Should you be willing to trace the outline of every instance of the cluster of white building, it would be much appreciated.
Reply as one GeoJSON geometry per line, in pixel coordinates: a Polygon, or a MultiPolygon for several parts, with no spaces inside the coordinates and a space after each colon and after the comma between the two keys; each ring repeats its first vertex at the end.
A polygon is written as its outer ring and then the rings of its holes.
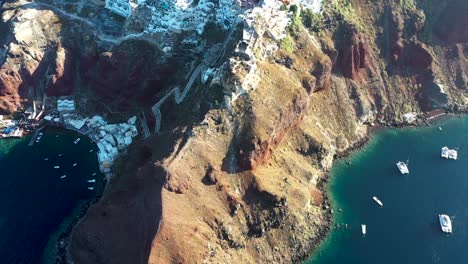
{"type": "Polygon", "coordinates": [[[101,172],[106,173],[110,173],[111,167],[114,161],[120,153],[124,151],[133,141],[134,138],[138,135],[138,131],[135,125],[136,121],[136,117],[132,117],[125,123],[109,124],[100,116],[97,115],[87,121],[88,126],[92,132],[90,136],[93,141],[97,144],[99,150],[98,153],[98,159],[101,172]]]}
{"type": "Polygon", "coordinates": [[[101,172],[107,175],[111,172],[111,167],[118,155],[127,149],[129,145],[131,145],[138,133],[136,126],[137,119],[135,116],[130,118],[127,122],[123,123],[109,124],[102,116],[96,115],[91,118],[81,116],[75,112],[75,102],[71,99],[61,98],[57,100],[57,106],[58,114],[49,114],[44,117],[44,120],[58,124],[63,124],[67,128],[75,130],[86,135],[97,144],[99,150],[97,154],[101,172]]]}
{"type": "Polygon", "coordinates": [[[63,112],[68,112],[75,111],[75,104],[74,100],[68,99],[58,99],[57,102],[57,110],[62,113],[63,112]]]}
{"type": "MultiPolygon", "coordinates": [[[[277,41],[283,38],[286,34],[286,28],[291,20],[290,14],[286,11],[280,10],[284,3],[278,0],[264,0],[259,4],[255,4],[255,0],[219,0],[215,1],[211,0],[160,0],[156,1],[148,0],[106,0],[106,8],[117,14],[127,18],[133,16],[137,16],[142,14],[138,9],[149,9],[151,14],[150,22],[145,25],[144,33],[150,34],[155,33],[161,34],[165,39],[173,33],[180,33],[186,31],[192,31],[196,32],[200,35],[204,32],[206,24],[211,21],[216,23],[225,30],[229,29],[234,25],[243,20],[250,26],[253,24],[263,24],[262,28],[268,32],[272,38],[277,41]]],[[[314,12],[321,12],[322,0],[294,0],[289,2],[304,8],[310,9],[314,12]]],[[[168,52],[172,49],[171,45],[163,41],[162,48],[164,52],[168,52]]]]}

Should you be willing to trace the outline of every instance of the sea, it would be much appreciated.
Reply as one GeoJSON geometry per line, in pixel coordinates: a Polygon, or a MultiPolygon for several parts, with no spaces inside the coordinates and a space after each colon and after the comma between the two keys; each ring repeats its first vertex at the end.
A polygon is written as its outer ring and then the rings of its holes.
{"type": "Polygon", "coordinates": [[[414,264],[439,263],[468,263],[468,116],[458,116],[440,120],[428,127],[393,129],[385,129],[373,135],[368,145],[348,158],[336,161],[332,168],[331,177],[327,190],[334,210],[334,227],[310,259],[304,263],[311,264],[381,264],[410,263],[414,264]],[[453,234],[446,234],[441,231],[438,219],[438,214],[447,214],[452,218],[453,234]],[[458,149],[458,161],[440,158],[441,148],[445,146],[458,149]],[[401,175],[395,165],[397,161],[409,161],[409,175],[401,175]],[[372,196],[376,196],[384,203],[382,208],[373,201],[372,196]],[[365,224],[367,228],[365,237],[361,231],[361,224],[365,224]]]}
{"type": "Polygon", "coordinates": [[[0,263],[4,264],[17,263],[54,263],[55,246],[58,236],[78,215],[82,206],[95,197],[103,185],[103,177],[99,172],[95,145],[85,137],[66,130],[54,128],[44,129],[40,142],[28,147],[30,137],[19,139],[0,139],[0,263]],[[82,138],[77,144],[73,143],[78,137],[82,138]],[[92,179],[96,179],[96,183],[88,183],[92,179]],[[89,186],[95,186],[94,190],[88,190],[89,186]],[[53,166],[59,166],[58,170],[53,166]]]}

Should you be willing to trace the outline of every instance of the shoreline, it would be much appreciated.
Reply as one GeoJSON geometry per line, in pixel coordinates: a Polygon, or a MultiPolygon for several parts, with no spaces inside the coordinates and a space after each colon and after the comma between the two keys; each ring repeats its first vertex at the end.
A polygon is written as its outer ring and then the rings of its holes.
{"type": "MultiPolygon", "coordinates": [[[[334,164],[336,161],[345,159],[356,152],[365,148],[375,134],[386,129],[398,129],[411,127],[415,128],[434,125],[435,123],[453,118],[459,118],[463,115],[468,115],[468,111],[461,111],[459,112],[447,112],[443,115],[439,115],[430,119],[426,117],[419,118],[415,124],[408,124],[400,123],[384,125],[369,126],[366,136],[358,140],[344,151],[339,153],[335,154],[333,161],[334,164]]],[[[311,240],[311,249],[312,249],[308,255],[300,256],[298,257],[298,261],[302,263],[303,262],[311,259],[317,253],[317,249],[324,243],[329,235],[331,230],[335,228],[334,220],[335,209],[339,208],[333,208],[333,203],[331,203],[331,198],[328,192],[328,185],[330,182],[332,176],[330,171],[325,171],[324,176],[317,184],[317,188],[324,194],[323,199],[322,209],[324,212],[325,217],[323,226],[319,228],[319,232],[315,239],[311,240]]]]}
{"type": "MultiPolygon", "coordinates": [[[[96,188],[95,194],[88,199],[81,200],[78,204],[68,216],[66,216],[54,232],[50,236],[43,253],[42,257],[42,261],[46,263],[68,263],[66,255],[70,235],[74,227],[83,219],[91,205],[99,201],[108,185],[109,180],[107,176],[103,174],[106,177],[102,177],[101,185],[96,188]]],[[[95,145],[97,144],[92,138],[78,130],[69,128],[63,124],[51,123],[47,122],[41,126],[44,129],[50,128],[62,130],[67,133],[76,133],[85,137],[95,145]]]]}
{"type": "MultiPolygon", "coordinates": [[[[69,243],[73,229],[79,222],[83,220],[87,213],[90,206],[101,199],[105,190],[108,186],[109,180],[106,176],[103,181],[102,189],[99,190],[94,197],[79,204],[72,214],[64,219],[63,223],[70,219],[72,220],[63,227],[56,231],[56,237],[54,245],[54,249],[55,256],[51,255],[51,259],[55,259],[55,263],[67,263],[67,255],[69,243]]],[[[324,210],[324,224],[318,227],[318,234],[310,243],[310,253],[298,256],[297,261],[302,262],[311,259],[320,245],[326,240],[331,230],[336,227],[333,222],[334,210],[330,196],[327,191],[328,185],[331,179],[331,174],[328,170],[317,184],[317,188],[324,194],[323,199],[322,210],[324,210]]],[[[359,150],[363,149],[369,142],[374,134],[384,129],[412,127],[419,127],[432,125],[436,122],[446,119],[457,117],[463,114],[468,114],[464,112],[458,113],[448,113],[429,120],[425,118],[418,119],[417,124],[394,124],[369,126],[366,136],[357,141],[345,150],[335,155],[333,162],[346,158],[359,150]]],[[[45,124],[48,126],[62,129],[67,131],[70,130],[84,136],[95,144],[96,144],[88,135],[74,129],[69,129],[62,124],[45,124]]],[[[160,227],[163,223],[163,217],[161,217],[156,235],[160,232],[160,227]]]]}

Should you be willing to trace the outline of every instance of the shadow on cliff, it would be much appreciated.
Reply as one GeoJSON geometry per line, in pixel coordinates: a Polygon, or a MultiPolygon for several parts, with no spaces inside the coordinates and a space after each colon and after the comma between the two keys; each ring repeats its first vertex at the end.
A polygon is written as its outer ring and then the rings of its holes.
{"type": "Polygon", "coordinates": [[[119,177],[114,179],[106,189],[106,193],[99,202],[89,208],[88,213],[74,229],[69,247],[69,256],[75,263],[123,263],[147,263],[151,249],[152,242],[159,228],[158,223],[162,216],[162,210],[161,191],[164,185],[165,173],[164,169],[149,162],[133,173],[133,177],[119,177]]]}

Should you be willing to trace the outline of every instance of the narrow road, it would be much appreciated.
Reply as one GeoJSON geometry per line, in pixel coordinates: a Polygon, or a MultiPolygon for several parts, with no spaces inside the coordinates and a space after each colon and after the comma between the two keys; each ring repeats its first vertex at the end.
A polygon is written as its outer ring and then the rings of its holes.
{"type": "Polygon", "coordinates": [[[156,124],[155,125],[155,133],[158,133],[160,131],[161,123],[161,116],[160,107],[173,93],[176,103],[176,104],[180,104],[184,99],[187,94],[194,83],[196,79],[206,67],[204,63],[200,63],[200,64],[193,72],[188,82],[184,88],[185,89],[181,92],[180,87],[176,87],[171,90],[160,100],[155,104],[151,108],[154,115],[156,124]]]}
{"type": "Polygon", "coordinates": [[[89,26],[94,28],[96,31],[96,36],[102,41],[111,43],[117,45],[126,40],[131,39],[139,39],[144,36],[144,32],[138,33],[133,33],[123,36],[117,37],[108,35],[102,32],[100,28],[95,23],[90,20],[86,18],[81,17],[77,15],[69,13],[55,6],[45,3],[36,2],[32,3],[24,4],[19,7],[25,9],[31,8],[29,9],[42,9],[46,10],[48,9],[53,11],[57,14],[64,17],[74,20],[80,21],[89,26]]]}
{"type": "Polygon", "coordinates": [[[151,109],[154,115],[155,119],[155,133],[159,133],[161,126],[161,120],[162,114],[160,110],[160,106],[173,94],[176,102],[176,104],[180,104],[188,93],[193,85],[197,77],[206,70],[207,67],[210,67],[215,65],[225,56],[226,50],[228,44],[231,40],[233,32],[234,32],[235,26],[233,26],[226,37],[220,52],[217,58],[211,63],[205,60],[202,61],[193,72],[188,82],[181,93],[180,87],[176,87],[171,90],[161,99],[153,105],[151,109]]]}

